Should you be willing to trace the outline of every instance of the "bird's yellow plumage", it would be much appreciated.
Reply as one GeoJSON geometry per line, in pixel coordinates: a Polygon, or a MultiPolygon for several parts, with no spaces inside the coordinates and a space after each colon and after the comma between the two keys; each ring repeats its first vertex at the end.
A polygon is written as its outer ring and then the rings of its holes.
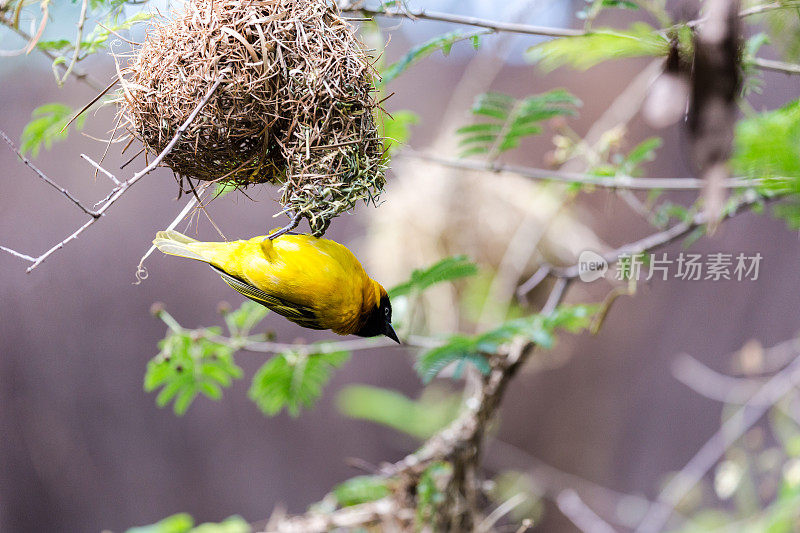
{"type": "Polygon", "coordinates": [[[384,334],[396,340],[396,336],[391,327],[391,308],[385,289],[368,276],[355,256],[344,246],[334,241],[306,235],[286,234],[271,240],[263,236],[231,242],[200,242],[172,230],[157,233],[154,243],[162,252],[203,261],[215,268],[229,285],[243,294],[304,327],[315,329],[329,329],[341,335],[352,334],[367,336],[384,334]]]}

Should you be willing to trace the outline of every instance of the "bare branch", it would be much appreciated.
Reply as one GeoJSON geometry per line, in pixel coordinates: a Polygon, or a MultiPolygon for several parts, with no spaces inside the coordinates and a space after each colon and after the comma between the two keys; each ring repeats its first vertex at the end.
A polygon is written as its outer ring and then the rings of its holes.
{"type": "Polygon", "coordinates": [[[83,205],[66,189],[56,183],[46,175],[20,152],[6,133],[0,130],[0,135],[12,150],[24,164],[37,174],[43,181],[64,195],[68,199],[78,207],[86,214],[94,218],[98,218],[101,214],[95,211],[89,209],[83,205]]]}
{"type": "Polygon", "coordinates": [[[86,21],[88,5],[88,0],[83,0],[82,3],[81,10],[77,26],[76,40],[75,42],[73,56],[63,75],[60,79],[57,76],[56,80],[59,86],[63,85],[63,84],[72,72],[79,58],[80,53],[84,27],[86,21]]]}
{"type": "Polygon", "coordinates": [[[585,533],[615,533],[614,529],[594,512],[590,507],[583,502],[578,493],[571,489],[566,489],[557,496],[556,502],[559,509],[576,527],[585,533]]]}
{"type": "Polygon", "coordinates": [[[761,14],[775,10],[795,8],[800,7],[800,2],[794,1],[784,1],[780,2],[774,2],[766,4],[757,5],[743,10],[739,12],[739,17],[747,17],[761,14]]]}
{"type": "Polygon", "coordinates": [[[692,488],[709,472],[731,446],[761,419],[770,408],[800,383],[800,357],[796,357],[790,364],[770,379],[752,396],[748,402],[722,424],[721,428],[709,439],[679,473],[672,477],[659,495],[656,505],[650,508],[637,529],[636,533],[655,533],[661,531],[666,525],[675,508],[692,488]]]}
{"type": "Polygon", "coordinates": [[[413,20],[417,19],[452,23],[489,29],[493,31],[552,37],[572,37],[586,34],[583,30],[563,28],[554,28],[490,20],[476,17],[452,14],[423,9],[416,10],[407,8],[393,9],[370,9],[363,7],[355,7],[349,2],[340,2],[341,12],[357,13],[369,17],[379,16],[391,18],[407,18],[413,20]]]}
{"type": "Polygon", "coordinates": [[[348,530],[373,525],[386,525],[387,530],[400,530],[402,525],[410,526],[414,519],[414,510],[401,508],[393,498],[388,497],[375,501],[347,507],[328,513],[312,511],[305,515],[288,518],[277,516],[273,517],[263,531],[263,533],[308,533],[325,532],[338,529],[344,529],[348,530]]]}
{"type": "MultiPolygon", "coordinates": [[[[225,69],[220,73],[215,82],[200,101],[185,121],[178,129],[173,137],[167,145],[150,164],[117,187],[112,192],[104,203],[97,211],[88,213],[93,217],[66,238],[35,259],[26,272],[30,273],[51,255],[70,241],[75,239],[84,231],[96,221],[131,187],[143,177],[156,168],[170,152],[217,89],[229,71],[225,69]]],[[[111,173],[97,165],[107,175],[111,173]]],[[[3,134],[6,140],[10,145],[10,139],[3,134]]],[[[19,258],[24,254],[14,253],[19,258]]],[[[59,187],[47,180],[52,186],[59,187]]],[[[68,195],[70,199],[77,203],[72,197],[68,195]]],[[[27,165],[31,166],[29,161],[27,165]]]]}
{"type": "MultiPolygon", "coordinates": [[[[99,81],[86,72],[74,66],[70,74],[76,79],[84,83],[96,91],[100,91],[103,87],[103,83],[99,81]]],[[[33,37],[15,26],[12,20],[6,18],[0,14],[0,24],[5,26],[29,43],[33,41],[33,37]]],[[[48,50],[37,47],[39,51],[53,62],[57,59],[57,56],[48,50]]],[[[67,70],[67,65],[60,63],[55,67],[63,70],[67,70]]]]}
{"type": "Polygon", "coordinates": [[[759,69],[793,75],[800,75],[800,65],[788,63],[780,61],[770,60],[756,57],[751,60],[752,64],[759,69]]]}
{"type": "MultiPolygon", "coordinates": [[[[420,159],[442,166],[463,170],[479,172],[488,172],[500,174],[509,174],[535,180],[583,184],[614,189],[659,190],[698,190],[703,188],[703,180],[692,178],[639,178],[628,176],[598,176],[584,173],[544,169],[463,159],[450,159],[405,149],[394,156],[420,159]]],[[[760,184],[761,180],[745,178],[732,178],[723,182],[724,187],[731,188],[751,187],[760,184]]]]}
{"type": "MultiPolygon", "coordinates": [[[[687,221],[681,222],[665,230],[655,233],[644,238],[624,245],[603,255],[603,259],[610,265],[615,264],[622,255],[630,254],[645,253],[669,244],[687,235],[699,227],[708,223],[708,216],[706,212],[700,212],[687,221]]],[[[567,267],[559,267],[548,264],[544,264],[524,283],[519,288],[517,292],[519,298],[524,296],[535,288],[549,275],[560,279],[573,280],[579,276],[580,272],[579,265],[575,264],[567,267]]],[[[722,219],[731,218],[757,203],[775,201],[783,196],[761,197],[752,190],[744,194],[737,204],[722,214],[722,219]]]]}
{"type": "Polygon", "coordinates": [[[107,170],[101,166],[87,155],[82,153],[80,157],[85,160],[98,170],[104,174],[118,186],[121,186],[122,184],[114,175],[107,170]]]}
{"type": "MultiPolygon", "coordinates": [[[[556,28],[498,21],[469,16],[438,12],[424,9],[392,8],[377,9],[358,6],[359,2],[346,1],[338,2],[342,13],[353,13],[368,17],[378,16],[392,18],[404,18],[412,20],[423,20],[445,22],[484,28],[497,32],[502,32],[560,38],[561,37],[574,37],[586,35],[587,31],[569,28],[556,28]]],[[[800,74],[800,65],[768,60],[755,57],[752,63],[756,68],[792,74],[800,74]]],[[[740,11],[738,16],[742,18],[763,13],[772,10],[793,7],[784,3],[772,3],[762,6],[758,6],[740,11]]],[[[700,25],[704,20],[698,19],[684,23],[691,27],[700,25]]]]}

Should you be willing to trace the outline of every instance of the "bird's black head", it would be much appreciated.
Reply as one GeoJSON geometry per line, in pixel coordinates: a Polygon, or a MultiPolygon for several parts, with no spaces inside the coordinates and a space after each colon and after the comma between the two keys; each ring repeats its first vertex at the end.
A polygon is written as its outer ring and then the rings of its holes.
{"type": "Polygon", "coordinates": [[[382,290],[381,298],[377,307],[374,307],[369,314],[363,326],[354,334],[364,337],[369,337],[385,335],[399,344],[400,342],[391,324],[392,314],[391,304],[388,296],[382,290]]]}

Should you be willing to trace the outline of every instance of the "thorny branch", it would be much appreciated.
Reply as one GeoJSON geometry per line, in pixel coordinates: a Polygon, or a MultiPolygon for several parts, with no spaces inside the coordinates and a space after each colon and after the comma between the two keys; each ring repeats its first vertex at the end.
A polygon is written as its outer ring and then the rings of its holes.
{"type": "MultiPolygon", "coordinates": [[[[169,153],[217,89],[227,74],[228,70],[223,70],[214,83],[187,118],[185,122],[180,126],[171,140],[167,145],[150,164],[127,180],[119,183],[97,211],[91,212],[87,210],[65,190],[58,186],[29,164],[45,181],[55,187],[93,217],[63,240],[39,256],[35,258],[16,252],[5,247],[0,248],[15,256],[26,260],[32,263],[25,272],[30,273],[51,255],[72,240],[76,239],[79,235],[95,222],[100,219],[111,206],[129,189],[138,181],[157,167],[169,153]]],[[[102,169],[106,175],[113,176],[109,171],[102,169]]],[[[96,165],[93,161],[87,159],[91,164],[96,165]]],[[[7,136],[3,135],[9,143],[7,136]]]]}
{"type": "Polygon", "coordinates": [[[94,218],[98,218],[101,214],[86,207],[66,189],[56,183],[46,175],[27,158],[23,155],[6,133],[0,130],[0,136],[16,154],[21,161],[35,173],[46,183],[60,192],[68,199],[78,207],[86,214],[94,218]]]}

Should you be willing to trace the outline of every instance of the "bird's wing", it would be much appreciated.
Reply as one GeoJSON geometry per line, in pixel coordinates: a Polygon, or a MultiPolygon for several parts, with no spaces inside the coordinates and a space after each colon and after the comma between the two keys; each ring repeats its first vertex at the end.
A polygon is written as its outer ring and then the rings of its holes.
{"type": "Polygon", "coordinates": [[[314,329],[328,329],[320,324],[319,320],[313,310],[307,306],[301,305],[273,295],[268,294],[260,289],[236,277],[232,276],[219,268],[211,265],[221,276],[224,281],[231,287],[248,298],[268,308],[305,328],[314,329]]]}

